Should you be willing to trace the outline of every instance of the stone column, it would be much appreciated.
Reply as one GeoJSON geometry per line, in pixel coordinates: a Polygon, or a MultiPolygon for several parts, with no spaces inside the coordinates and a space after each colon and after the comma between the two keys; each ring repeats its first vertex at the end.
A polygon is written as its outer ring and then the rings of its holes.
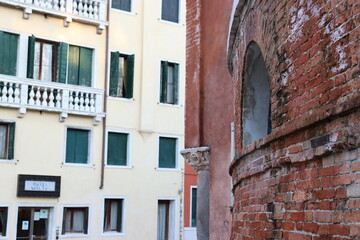
{"type": "Polygon", "coordinates": [[[192,166],[194,171],[198,172],[198,176],[197,183],[198,181],[197,192],[197,227],[197,240],[209,240],[209,165],[210,147],[200,147],[198,148],[193,148],[182,150],[181,153],[187,163],[192,166]]]}

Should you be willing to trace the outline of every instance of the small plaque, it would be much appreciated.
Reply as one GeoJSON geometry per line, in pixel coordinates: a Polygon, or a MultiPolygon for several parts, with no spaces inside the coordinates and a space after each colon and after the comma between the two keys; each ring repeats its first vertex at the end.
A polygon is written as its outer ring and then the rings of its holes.
{"type": "Polygon", "coordinates": [[[43,197],[56,198],[60,197],[60,192],[61,176],[54,176],[32,175],[18,175],[18,186],[17,197],[43,197]]]}

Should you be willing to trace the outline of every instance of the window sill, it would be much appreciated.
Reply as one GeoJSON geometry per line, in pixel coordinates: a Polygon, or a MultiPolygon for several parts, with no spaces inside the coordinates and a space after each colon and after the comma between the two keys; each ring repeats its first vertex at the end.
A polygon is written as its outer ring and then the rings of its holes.
{"type": "Polygon", "coordinates": [[[156,167],[155,170],[160,171],[168,171],[175,172],[179,172],[182,170],[179,168],[164,168],[156,167]]]}
{"type": "Polygon", "coordinates": [[[111,11],[112,11],[128,15],[132,16],[136,16],[137,14],[136,12],[132,11],[128,11],[115,8],[112,8],[111,6],[111,11]]]}
{"type": "Polygon", "coordinates": [[[174,104],[164,103],[158,102],[158,105],[168,107],[182,108],[183,106],[184,105],[174,104]]]}
{"type": "Polygon", "coordinates": [[[66,167],[80,167],[91,168],[95,167],[95,164],[84,164],[68,163],[64,163],[63,161],[62,165],[66,167]]]}
{"type": "Polygon", "coordinates": [[[89,234],[79,233],[72,233],[66,234],[66,233],[62,235],[61,234],[60,238],[84,238],[86,237],[87,238],[91,236],[89,234]]]}
{"type": "Polygon", "coordinates": [[[114,237],[125,236],[127,235],[123,232],[120,232],[110,231],[108,232],[102,232],[102,236],[107,237],[114,237]]]}
{"type": "Polygon", "coordinates": [[[131,169],[135,167],[133,166],[124,166],[110,165],[105,165],[106,168],[115,169],[131,169]]]}
{"type": "Polygon", "coordinates": [[[185,25],[180,22],[174,22],[166,20],[164,20],[160,18],[157,20],[161,23],[167,24],[179,27],[183,27],[185,25]]]}
{"type": "Polygon", "coordinates": [[[133,98],[128,98],[118,97],[108,96],[107,99],[119,101],[128,102],[133,102],[136,100],[133,98]]]}
{"type": "MultiPolygon", "coordinates": [[[[0,159],[0,163],[12,163],[16,164],[18,161],[19,160],[10,159],[12,160],[8,159],[0,159]]],[[[0,239],[2,238],[1,236],[0,239]]]]}

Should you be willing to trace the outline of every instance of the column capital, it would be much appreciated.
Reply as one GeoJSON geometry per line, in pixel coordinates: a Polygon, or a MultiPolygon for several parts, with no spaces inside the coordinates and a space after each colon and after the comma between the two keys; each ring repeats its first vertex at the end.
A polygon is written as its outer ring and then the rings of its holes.
{"type": "Polygon", "coordinates": [[[185,149],[180,152],[181,154],[189,165],[192,166],[193,170],[197,172],[209,170],[210,151],[210,147],[200,147],[196,148],[191,148],[185,149]]]}

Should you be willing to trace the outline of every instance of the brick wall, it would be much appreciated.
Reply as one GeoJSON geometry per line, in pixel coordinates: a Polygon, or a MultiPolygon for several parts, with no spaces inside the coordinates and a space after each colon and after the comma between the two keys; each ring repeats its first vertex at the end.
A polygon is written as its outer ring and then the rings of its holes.
{"type": "Polygon", "coordinates": [[[230,166],[230,173],[233,179],[235,197],[231,239],[360,239],[360,77],[360,23],[360,2],[353,0],[312,0],[306,1],[274,0],[264,1],[246,1],[243,7],[238,7],[233,25],[238,31],[232,31],[234,42],[230,42],[232,51],[229,57],[233,77],[235,101],[236,145],[237,156],[230,166]],[[262,51],[270,78],[272,131],[269,135],[245,147],[241,146],[241,100],[244,59],[246,48],[253,41],[257,42],[262,51]]]}

